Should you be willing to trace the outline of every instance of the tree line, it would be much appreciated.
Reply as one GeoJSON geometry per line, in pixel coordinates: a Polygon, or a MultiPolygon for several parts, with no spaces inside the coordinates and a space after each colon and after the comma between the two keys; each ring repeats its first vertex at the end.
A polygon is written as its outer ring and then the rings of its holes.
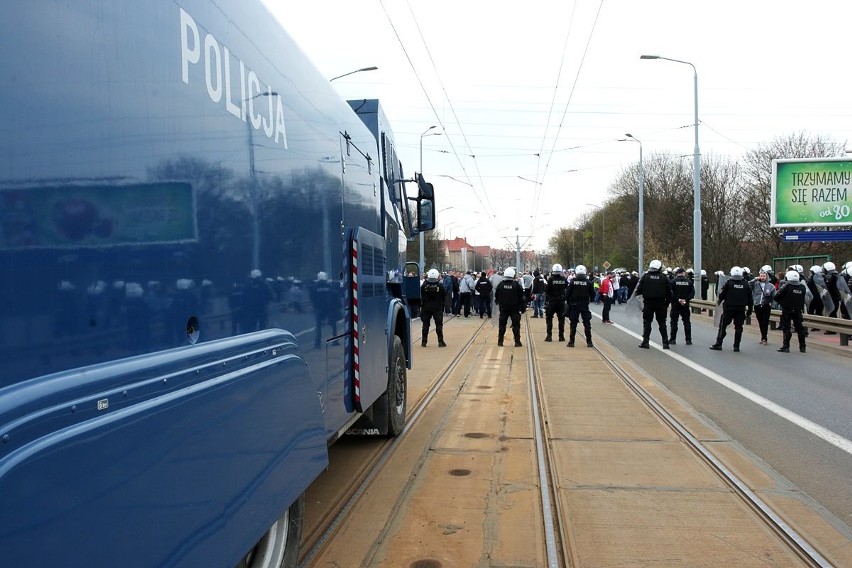
{"type": "MultiPolygon", "coordinates": [[[[770,227],[772,160],[786,158],[816,158],[839,157],[845,155],[845,144],[824,136],[796,133],[776,138],[750,151],[738,160],[711,155],[701,157],[702,266],[710,275],[717,270],[728,271],[732,265],[749,266],[753,271],[777,258],[817,259],[829,257],[840,264],[852,259],[852,242],[785,242],[783,233],[800,229],[770,227]]],[[[638,259],[637,237],[638,233],[639,163],[623,170],[610,186],[603,206],[578,220],[576,226],[560,228],[549,241],[555,259],[567,265],[584,264],[592,267],[602,264],[605,255],[611,266],[636,270],[638,259]]],[[[690,267],[693,262],[693,178],[692,161],[670,153],[656,153],[644,159],[644,265],[657,258],[666,266],[690,267]]]]}

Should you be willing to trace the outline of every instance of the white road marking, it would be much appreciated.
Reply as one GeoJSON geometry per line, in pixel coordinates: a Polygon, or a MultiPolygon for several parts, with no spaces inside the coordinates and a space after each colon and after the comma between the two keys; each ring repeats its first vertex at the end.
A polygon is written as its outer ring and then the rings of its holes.
{"type": "MultiPolygon", "coordinates": [[[[852,455],[852,442],[838,434],[795,413],[696,363],[670,350],[662,350],[662,345],[650,341],[651,346],[687,366],[758,405],[800,427],[821,439],[852,455]]],[[[618,324],[609,324],[642,341],[642,336],[618,324]]],[[[597,313],[593,313],[596,317],[600,317],[597,313]]]]}

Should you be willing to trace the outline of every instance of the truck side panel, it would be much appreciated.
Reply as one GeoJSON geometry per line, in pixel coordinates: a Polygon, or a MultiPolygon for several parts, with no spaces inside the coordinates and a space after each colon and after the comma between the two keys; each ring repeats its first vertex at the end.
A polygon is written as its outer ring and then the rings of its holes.
{"type": "Polygon", "coordinates": [[[1,390],[0,430],[4,436],[4,451],[0,463],[0,548],[8,565],[55,566],[93,565],[126,566],[204,565],[204,558],[229,559],[232,566],[245,551],[240,543],[255,542],[305,487],[327,466],[325,439],[316,396],[292,334],[273,330],[210,343],[49,376],[1,390]]]}
{"type": "MultiPolygon", "coordinates": [[[[4,5],[0,24],[0,106],[0,438],[0,556],[11,564],[149,566],[234,564],[326,465],[326,442],[355,417],[344,356],[347,318],[342,308],[349,283],[347,239],[356,226],[383,236],[375,138],[260,4],[236,0],[153,2],[146,0],[47,1],[4,5]],[[322,273],[336,285],[333,318],[319,293],[322,273]]],[[[383,369],[362,378],[383,388],[388,379],[383,369]]]]}

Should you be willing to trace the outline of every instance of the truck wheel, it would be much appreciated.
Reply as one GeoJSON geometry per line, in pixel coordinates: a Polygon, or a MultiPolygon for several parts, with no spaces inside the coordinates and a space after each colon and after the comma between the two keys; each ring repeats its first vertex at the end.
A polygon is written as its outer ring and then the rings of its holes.
{"type": "Polygon", "coordinates": [[[235,568],[293,568],[297,566],[302,529],[305,497],[303,493],[269,529],[252,549],[235,568]]]}
{"type": "Polygon", "coordinates": [[[392,353],[389,368],[387,399],[388,436],[398,436],[402,431],[406,422],[407,400],[407,370],[404,347],[399,336],[394,336],[392,353]]]}

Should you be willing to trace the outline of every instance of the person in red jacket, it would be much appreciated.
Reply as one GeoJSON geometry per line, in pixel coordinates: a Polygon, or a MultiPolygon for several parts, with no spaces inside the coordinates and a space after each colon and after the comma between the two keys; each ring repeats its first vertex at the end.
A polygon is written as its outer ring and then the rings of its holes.
{"type": "Polygon", "coordinates": [[[613,282],[615,276],[613,272],[607,272],[606,276],[602,278],[599,290],[600,297],[603,304],[602,319],[604,323],[609,324],[613,323],[609,318],[610,310],[613,300],[614,291],[613,282]]]}

